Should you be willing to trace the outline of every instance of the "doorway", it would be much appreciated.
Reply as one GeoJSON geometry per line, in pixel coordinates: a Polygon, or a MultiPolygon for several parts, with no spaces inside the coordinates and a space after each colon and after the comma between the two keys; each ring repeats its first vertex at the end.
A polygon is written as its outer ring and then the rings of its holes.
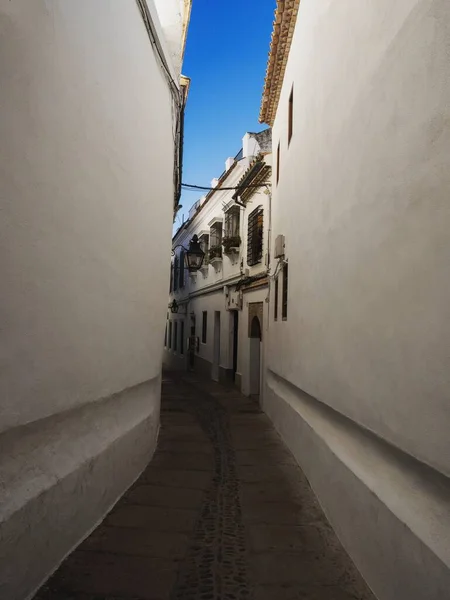
{"type": "Polygon", "coordinates": [[[219,382],[220,360],[220,311],[215,311],[214,316],[214,337],[213,356],[212,379],[219,382]]]}
{"type": "Polygon", "coordinates": [[[251,322],[250,333],[250,352],[249,356],[250,366],[250,395],[255,396],[259,396],[260,392],[261,366],[261,324],[258,316],[254,316],[251,322]]]}

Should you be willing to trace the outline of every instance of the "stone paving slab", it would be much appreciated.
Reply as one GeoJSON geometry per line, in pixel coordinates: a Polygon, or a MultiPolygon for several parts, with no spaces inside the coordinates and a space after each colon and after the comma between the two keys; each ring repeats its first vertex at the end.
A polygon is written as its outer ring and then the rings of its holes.
{"type": "Polygon", "coordinates": [[[155,456],[143,474],[116,505],[102,523],[63,563],[58,571],[38,593],[35,600],[374,600],[371,594],[331,529],[303,473],[255,401],[240,395],[235,388],[222,386],[192,375],[179,375],[164,378],[160,436],[155,456]]]}

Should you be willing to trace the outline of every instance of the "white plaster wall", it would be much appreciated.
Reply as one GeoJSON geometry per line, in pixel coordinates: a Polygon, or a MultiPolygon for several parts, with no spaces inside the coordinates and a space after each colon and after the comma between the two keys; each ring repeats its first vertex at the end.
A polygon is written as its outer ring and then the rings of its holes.
{"type": "Polygon", "coordinates": [[[171,62],[175,69],[176,74],[179,76],[181,72],[183,53],[182,42],[183,24],[186,17],[185,12],[185,0],[154,0],[155,5],[161,26],[167,45],[170,54],[171,62]]]}
{"type": "Polygon", "coordinates": [[[23,598],[36,587],[134,479],[152,455],[157,430],[159,407],[159,382],[169,274],[162,256],[170,254],[170,234],[173,203],[173,155],[171,98],[135,2],[48,0],[0,0],[0,235],[1,313],[0,364],[0,446],[0,473],[10,482],[2,491],[0,515],[0,596],[9,600],[23,598]],[[78,444],[78,426],[86,406],[103,398],[101,417],[78,444]],[[116,424],[114,439],[108,430],[114,394],[124,391],[119,400],[125,414],[133,412],[135,423],[128,432],[125,422],[116,424]],[[33,427],[36,444],[44,448],[41,459],[35,461],[32,447],[22,448],[19,463],[11,472],[9,460],[16,454],[26,430],[18,426],[33,427]],[[144,399],[131,409],[136,385],[154,381],[144,389],[144,399]],[[99,456],[95,482],[82,469],[88,460],[94,467],[99,456]],[[67,528],[63,542],[48,523],[58,514],[58,531],[67,528]],[[54,427],[62,427],[57,448],[48,444],[54,427]],[[35,513],[33,507],[45,488],[52,492],[35,513]],[[79,471],[74,488],[64,487],[63,480],[79,471]],[[16,546],[21,549],[14,561],[4,557],[16,546]],[[69,411],[72,417],[63,428],[58,418],[69,411]],[[26,544],[31,526],[35,529],[35,544],[26,544]],[[123,437],[121,457],[113,452],[123,437]],[[99,437],[105,441],[102,450],[96,446],[99,437]]]}
{"type": "Polygon", "coordinates": [[[273,134],[274,149],[281,139],[281,170],[279,186],[273,185],[274,238],[279,232],[286,236],[286,251],[290,266],[289,319],[273,326],[270,367],[293,383],[427,463],[450,475],[449,419],[450,349],[449,206],[450,84],[446,74],[450,49],[450,13],[447,2],[441,0],[355,3],[351,1],[317,3],[302,0],[273,134]],[[287,145],[287,108],[292,82],[294,86],[294,133],[289,149],[287,145]]]}
{"type": "MultiPolygon", "coordinates": [[[[349,477],[327,482],[326,472],[335,452],[331,445],[335,435],[328,429],[321,431],[320,455],[302,443],[303,419],[286,415],[277,397],[289,402],[285,387],[268,383],[265,406],[308,473],[334,525],[355,560],[380,598],[441,598],[450,563],[447,515],[441,515],[441,529],[434,539],[441,545],[438,553],[425,532],[429,531],[423,511],[408,509],[408,501],[421,485],[426,488],[430,472],[411,456],[441,472],[442,493],[448,491],[450,468],[449,421],[450,347],[449,208],[450,86],[447,74],[450,49],[450,11],[446,0],[427,0],[314,2],[302,0],[273,132],[273,147],[281,146],[280,182],[273,184],[273,240],[278,233],[286,235],[286,252],[289,263],[289,320],[269,324],[268,370],[295,387],[295,398],[305,392],[355,422],[368,448],[368,430],[402,450],[415,482],[408,491],[396,489],[388,509],[399,521],[396,526],[371,527],[383,509],[361,502],[367,494],[349,477]],[[288,148],[287,112],[292,83],[294,87],[294,135],[288,148]],[[367,544],[380,548],[379,558],[366,559],[358,541],[364,535],[367,544]],[[411,556],[411,532],[427,549],[411,556]],[[417,574],[416,595],[409,595],[408,572],[417,574]],[[339,488],[362,503],[341,503],[339,488]],[[433,561],[440,578],[432,579],[428,560],[433,561]],[[398,568],[386,575],[384,557],[398,568]]],[[[389,444],[381,462],[371,467],[381,474],[389,471],[394,451],[389,444]]],[[[375,477],[369,489],[384,503],[381,484],[375,477]]],[[[431,506],[433,494],[427,493],[423,506],[431,506]]],[[[367,466],[349,465],[364,474],[367,466]]],[[[389,490],[389,477],[383,488],[389,490]]]]}

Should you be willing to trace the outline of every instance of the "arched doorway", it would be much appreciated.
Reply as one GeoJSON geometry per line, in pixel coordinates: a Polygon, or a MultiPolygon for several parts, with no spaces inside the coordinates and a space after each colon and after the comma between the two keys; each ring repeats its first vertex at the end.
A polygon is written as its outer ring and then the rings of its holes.
{"type": "Polygon", "coordinates": [[[258,396],[260,393],[261,365],[261,324],[258,316],[254,316],[251,322],[250,333],[250,352],[249,356],[250,378],[250,395],[258,396]]]}

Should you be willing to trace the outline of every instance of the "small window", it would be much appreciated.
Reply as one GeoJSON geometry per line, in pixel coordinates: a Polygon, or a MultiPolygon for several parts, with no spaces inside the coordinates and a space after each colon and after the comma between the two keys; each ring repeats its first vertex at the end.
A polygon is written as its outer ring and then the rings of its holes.
{"type": "Polygon", "coordinates": [[[169,321],[169,334],[168,339],[169,349],[173,348],[172,347],[172,321],[169,321]]]}
{"type": "Polygon", "coordinates": [[[247,262],[250,267],[261,262],[263,253],[263,210],[261,206],[259,206],[249,215],[248,220],[247,254],[247,262]]]}
{"type": "Polygon", "coordinates": [[[279,295],[279,277],[277,276],[275,280],[274,295],[274,319],[275,321],[278,319],[278,315],[279,295]]]}
{"type": "Polygon", "coordinates": [[[276,182],[278,185],[280,174],[280,143],[279,143],[277,149],[277,153],[276,178],[276,182]]]}
{"type": "Polygon", "coordinates": [[[283,271],[282,294],[282,319],[285,320],[287,319],[288,299],[288,265],[286,262],[283,267],[283,271]]]}
{"type": "Polygon", "coordinates": [[[207,311],[203,311],[202,316],[202,343],[206,344],[207,340],[207,311]]]}
{"type": "Polygon", "coordinates": [[[184,355],[184,321],[181,321],[180,326],[180,354],[183,355],[184,355]]]}
{"type": "Polygon", "coordinates": [[[293,87],[292,88],[289,99],[288,114],[288,144],[290,143],[293,133],[293,105],[294,95],[293,97],[294,92],[293,87]]]}
{"type": "Polygon", "coordinates": [[[174,326],[174,337],[173,346],[174,352],[177,352],[178,344],[178,325],[177,321],[175,321],[174,326]]]}

